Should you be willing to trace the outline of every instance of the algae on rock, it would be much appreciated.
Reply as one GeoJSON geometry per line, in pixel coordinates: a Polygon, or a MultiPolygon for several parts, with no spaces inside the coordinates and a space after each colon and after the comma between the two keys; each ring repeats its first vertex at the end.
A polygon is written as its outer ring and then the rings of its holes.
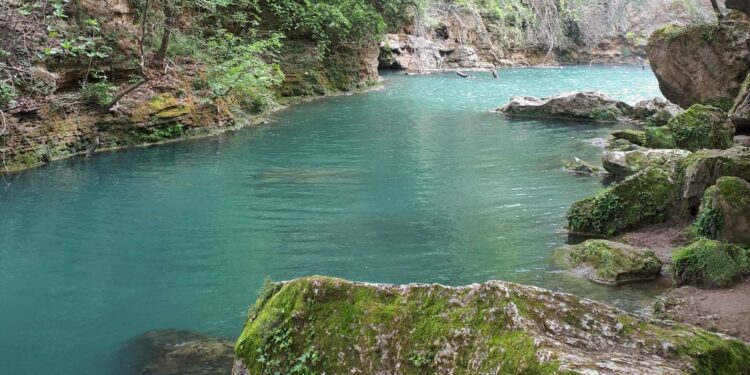
{"type": "Polygon", "coordinates": [[[455,288],[438,285],[391,285],[356,283],[325,277],[308,277],[287,282],[271,284],[253,308],[237,343],[233,375],[285,373],[373,374],[378,373],[401,374],[564,374],[588,373],[671,374],[695,373],[706,374],[747,374],[750,361],[750,347],[741,341],[710,333],[691,326],[651,320],[626,313],[618,309],[567,294],[498,281],[455,288]]]}
{"type": "Polygon", "coordinates": [[[604,240],[589,240],[583,243],[566,249],[571,266],[583,269],[586,277],[593,281],[605,284],[616,285],[632,282],[653,280],[659,277],[662,263],[653,252],[647,249],[639,248],[620,243],[604,240]]]}

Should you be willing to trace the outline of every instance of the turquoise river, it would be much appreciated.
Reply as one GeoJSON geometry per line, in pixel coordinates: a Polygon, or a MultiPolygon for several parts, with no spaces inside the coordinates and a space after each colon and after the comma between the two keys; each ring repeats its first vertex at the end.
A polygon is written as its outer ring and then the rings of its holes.
{"type": "Polygon", "coordinates": [[[572,90],[599,90],[630,103],[660,95],[653,72],[636,67],[583,67],[502,70],[498,81],[485,72],[466,80],[452,73],[429,76],[384,75],[383,88],[369,93],[329,98],[298,105],[274,115],[270,124],[204,139],[100,154],[92,159],[74,158],[7,177],[11,185],[0,190],[0,374],[111,374],[113,359],[126,340],[150,330],[171,328],[192,330],[218,336],[236,337],[265,277],[280,281],[314,273],[365,281],[394,283],[433,282],[454,285],[500,279],[571,292],[631,309],[642,308],[656,291],[645,287],[605,288],[557,271],[551,261],[552,250],[570,240],[562,231],[568,205],[602,188],[602,178],[572,176],[561,169],[564,159],[576,156],[599,164],[601,139],[608,136],[613,127],[577,122],[510,120],[490,111],[516,95],[549,95],[572,90]]]}

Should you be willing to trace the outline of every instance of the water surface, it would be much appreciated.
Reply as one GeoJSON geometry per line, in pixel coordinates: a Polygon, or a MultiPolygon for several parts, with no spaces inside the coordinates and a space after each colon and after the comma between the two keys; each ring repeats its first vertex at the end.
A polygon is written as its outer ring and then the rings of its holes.
{"type": "Polygon", "coordinates": [[[510,120],[489,112],[515,95],[548,95],[578,89],[600,90],[630,103],[660,95],[652,72],[638,68],[579,67],[560,69],[517,69],[501,71],[501,80],[492,80],[488,73],[477,73],[477,79],[463,79],[453,74],[418,77],[387,74],[382,91],[315,101],[278,113],[272,125],[207,139],[103,154],[91,160],[73,159],[13,176],[14,184],[0,192],[0,368],[1,374],[110,374],[113,355],[127,339],[151,329],[177,328],[236,338],[246,313],[266,275],[277,281],[316,273],[372,282],[434,282],[455,285],[501,279],[570,292],[632,308],[642,305],[654,291],[631,287],[615,289],[598,286],[557,272],[550,262],[551,251],[568,240],[560,231],[568,205],[601,189],[601,179],[572,176],[561,169],[563,160],[575,156],[597,163],[601,150],[591,141],[609,135],[611,127],[573,122],[510,120]]]}

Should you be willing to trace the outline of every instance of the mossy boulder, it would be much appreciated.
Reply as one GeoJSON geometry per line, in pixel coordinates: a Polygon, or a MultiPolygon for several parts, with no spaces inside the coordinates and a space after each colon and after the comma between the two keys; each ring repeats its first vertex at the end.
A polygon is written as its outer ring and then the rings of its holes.
{"type": "Polygon", "coordinates": [[[618,285],[631,282],[645,281],[657,279],[662,268],[662,263],[653,252],[647,249],[635,247],[620,243],[604,240],[590,240],[575,246],[570,246],[566,248],[570,266],[574,267],[583,272],[584,276],[593,281],[610,285],[618,285]]]}
{"type": "Polygon", "coordinates": [[[633,107],[623,102],[615,100],[605,94],[593,92],[573,92],[545,98],[527,97],[515,97],[507,104],[500,108],[498,112],[509,116],[548,119],[560,119],[611,123],[630,120],[632,115],[633,107]]]}
{"type": "Polygon", "coordinates": [[[700,104],[695,104],[683,113],[670,120],[667,126],[671,133],[675,144],[679,148],[694,151],[701,149],[726,149],[732,147],[734,134],[734,127],[730,121],[727,121],[727,116],[725,112],[718,108],[700,104]]]}
{"type": "Polygon", "coordinates": [[[644,131],[640,131],[632,129],[624,129],[626,130],[617,131],[612,133],[612,136],[617,139],[623,139],[628,141],[636,145],[644,146],[646,142],[646,135],[644,131]]]}
{"type": "Polygon", "coordinates": [[[579,175],[583,175],[594,176],[604,174],[604,170],[602,168],[594,166],[576,157],[574,157],[565,162],[564,169],[569,172],[579,175]]]}
{"type": "Polygon", "coordinates": [[[673,374],[693,373],[706,374],[747,374],[750,369],[750,347],[745,343],[690,326],[651,320],[569,294],[557,293],[537,288],[496,281],[462,287],[449,287],[433,284],[390,285],[357,283],[325,277],[308,277],[287,282],[270,284],[252,309],[236,345],[233,375],[310,373],[345,374],[584,374],[592,373],[673,374]]]}
{"type": "Polygon", "coordinates": [[[734,176],[750,182],[750,147],[736,147],[728,150],[702,150],[694,153],[680,161],[677,168],[679,170],[682,189],[682,198],[690,201],[691,206],[696,207],[707,188],[715,184],[718,179],[724,176],[734,176]]]}
{"type": "Polygon", "coordinates": [[[707,287],[717,287],[721,288],[730,287],[741,281],[744,275],[750,271],[750,263],[748,259],[748,251],[738,246],[709,239],[702,238],[688,246],[680,248],[673,254],[670,269],[674,282],[678,285],[693,285],[707,287]]]}
{"type": "Polygon", "coordinates": [[[690,155],[690,151],[671,149],[639,149],[631,151],[605,151],[603,155],[603,165],[605,170],[612,176],[623,178],[637,173],[651,167],[658,167],[670,171],[674,170],[679,161],[690,155]]]}
{"type": "Polygon", "coordinates": [[[575,203],[567,213],[568,229],[572,232],[591,235],[611,236],[619,233],[626,229],[632,229],[647,224],[659,222],[667,219],[677,199],[676,185],[670,173],[660,168],[648,168],[601,192],[595,196],[575,203]]]}
{"type": "Polygon", "coordinates": [[[737,177],[721,177],[714,186],[707,189],[704,195],[699,214],[692,228],[698,235],[727,242],[742,244],[750,244],[750,183],[737,177]]]}

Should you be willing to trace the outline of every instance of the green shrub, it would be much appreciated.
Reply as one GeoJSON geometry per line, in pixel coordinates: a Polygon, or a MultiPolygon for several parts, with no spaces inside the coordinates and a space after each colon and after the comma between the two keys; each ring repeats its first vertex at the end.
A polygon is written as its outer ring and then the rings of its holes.
{"type": "Polygon", "coordinates": [[[16,92],[14,87],[3,82],[0,82],[0,107],[10,104],[14,100],[16,96],[16,92]]]}
{"type": "Polygon", "coordinates": [[[672,255],[672,264],[670,270],[676,285],[694,285],[714,287],[730,287],[740,280],[744,274],[750,271],[750,264],[748,260],[748,252],[738,246],[704,238],[702,238],[690,245],[679,249],[672,255]]]}
{"type": "Polygon", "coordinates": [[[102,82],[92,83],[84,83],[80,89],[81,96],[85,102],[100,106],[105,106],[112,100],[112,96],[117,87],[105,81],[102,82]]]}

